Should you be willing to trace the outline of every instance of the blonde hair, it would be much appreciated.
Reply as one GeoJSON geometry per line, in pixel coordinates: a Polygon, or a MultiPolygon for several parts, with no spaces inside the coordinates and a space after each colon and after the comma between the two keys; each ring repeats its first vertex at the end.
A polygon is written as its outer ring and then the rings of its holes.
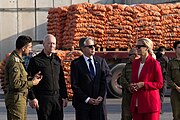
{"type": "Polygon", "coordinates": [[[149,54],[155,59],[156,59],[156,55],[154,53],[153,48],[153,44],[152,40],[151,40],[148,38],[142,38],[138,39],[138,41],[142,41],[144,44],[148,49],[149,54]]]}

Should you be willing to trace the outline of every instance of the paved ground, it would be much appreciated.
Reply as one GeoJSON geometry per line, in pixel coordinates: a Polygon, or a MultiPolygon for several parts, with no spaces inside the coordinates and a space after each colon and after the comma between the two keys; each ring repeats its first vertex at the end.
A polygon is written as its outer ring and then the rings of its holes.
{"type": "MultiPolygon", "coordinates": [[[[120,114],[121,112],[121,99],[107,99],[107,104],[108,116],[108,120],[120,120],[121,116],[120,114]]],[[[163,107],[164,112],[161,116],[161,120],[172,120],[172,115],[170,103],[169,97],[166,97],[165,100],[163,107]]],[[[68,106],[64,111],[65,115],[65,119],[63,120],[75,120],[74,117],[74,110],[72,106],[71,107],[71,102],[69,102],[68,106]]],[[[1,92],[0,97],[0,120],[7,120],[6,117],[6,110],[5,108],[3,96],[1,92]]],[[[26,120],[37,120],[36,111],[32,109],[28,106],[28,119],[26,120]]]]}

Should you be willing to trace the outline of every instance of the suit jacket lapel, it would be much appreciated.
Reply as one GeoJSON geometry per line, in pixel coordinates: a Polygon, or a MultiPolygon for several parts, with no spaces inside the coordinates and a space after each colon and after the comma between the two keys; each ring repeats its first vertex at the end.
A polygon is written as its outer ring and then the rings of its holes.
{"type": "Polygon", "coordinates": [[[80,57],[80,58],[82,62],[81,63],[82,68],[85,72],[86,73],[90,74],[89,73],[89,70],[87,65],[83,56],[80,57]]]}
{"type": "Polygon", "coordinates": [[[95,81],[98,81],[96,79],[98,75],[99,77],[100,67],[100,63],[97,59],[96,57],[93,57],[96,71],[95,81]]]}

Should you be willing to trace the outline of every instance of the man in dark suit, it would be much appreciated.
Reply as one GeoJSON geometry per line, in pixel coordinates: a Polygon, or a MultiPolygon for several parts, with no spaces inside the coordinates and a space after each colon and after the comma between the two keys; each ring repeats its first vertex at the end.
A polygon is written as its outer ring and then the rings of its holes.
{"type": "Polygon", "coordinates": [[[102,58],[95,56],[94,57],[95,51],[95,46],[94,41],[92,38],[86,37],[88,38],[81,38],[79,42],[79,46],[83,53],[83,55],[76,59],[72,61],[71,66],[71,79],[72,89],[74,94],[72,103],[75,109],[76,113],[76,120],[105,120],[103,106],[104,97],[106,92],[107,80],[111,74],[108,66],[105,60],[102,58]]]}

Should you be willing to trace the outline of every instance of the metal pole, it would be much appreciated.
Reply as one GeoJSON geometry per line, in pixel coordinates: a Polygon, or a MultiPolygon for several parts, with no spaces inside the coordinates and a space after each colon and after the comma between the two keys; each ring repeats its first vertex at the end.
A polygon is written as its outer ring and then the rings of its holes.
{"type": "Polygon", "coordinates": [[[37,13],[36,6],[37,8],[36,4],[36,0],[35,1],[35,41],[37,41],[37,14],[36,11],[37,13]]]}
{"type": "Polygon", "coordinates": [[[18,0],[16,0],[17,13],[17,36],[19,36],[19,11],[18,2],[19,4],[18,0]]]}
{"type": "Polygon", "coordinates": [[[53,9],[55,5],[54,0],[53,1],[53,9]]]}

